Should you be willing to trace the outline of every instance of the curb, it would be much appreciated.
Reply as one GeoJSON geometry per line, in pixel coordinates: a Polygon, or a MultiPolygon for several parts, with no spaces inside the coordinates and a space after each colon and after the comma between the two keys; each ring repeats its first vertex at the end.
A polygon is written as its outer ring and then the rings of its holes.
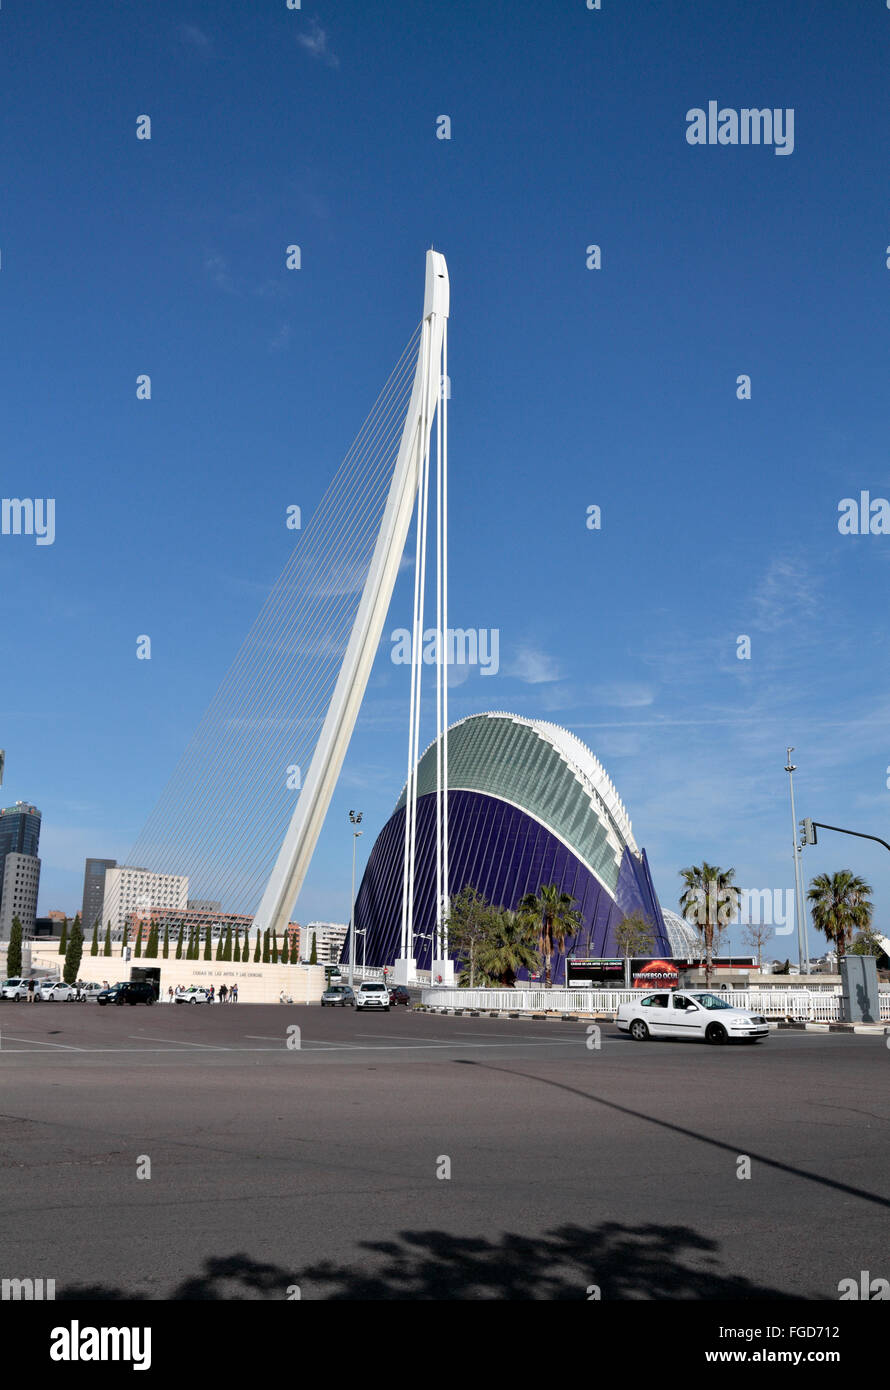
{"type": "MultiPolygon", "coordinates": [[[[496,1011],[457,1009],[446,1007],[424,1006],[423,1012],[445,1016],[487,1017],[516,1020],[521,1019],[549,1022],[594,1022],[607,1024],[616,1022],[613,1014],[586,1014],[530,1013],[519,1011],[496,1011]]],[[[855,1024],[836,1022],[819,1022],[794,1019],[774,1019],[767,1019],[771,1031],[783,1030],[813,1032],[818,1034],[837,1033],[847,1033],[870,1036],[890,1036],[890,1024],[884,1022],[869,1024],[855,1024]]]]}

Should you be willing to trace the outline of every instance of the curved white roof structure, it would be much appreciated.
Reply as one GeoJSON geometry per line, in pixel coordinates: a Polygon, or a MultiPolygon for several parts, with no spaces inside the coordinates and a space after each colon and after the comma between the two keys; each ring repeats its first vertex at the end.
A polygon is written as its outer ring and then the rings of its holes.
{"type": "MultiPolygon", "coordinates": [[[[555,724],[500,711],[468,716],[452,725],[448,735],[450,789],[484,792],[511,803],[537,818],[573,850],[614,893],[625,849],[640,858],[627,811],[601,762],[576,736],[555,724]]],[[[418,764],[418,797],[436,791],[435,741],[428,746],[418,764]]],[[[404,805],[405,788],[397,805],[404,805]]]]}

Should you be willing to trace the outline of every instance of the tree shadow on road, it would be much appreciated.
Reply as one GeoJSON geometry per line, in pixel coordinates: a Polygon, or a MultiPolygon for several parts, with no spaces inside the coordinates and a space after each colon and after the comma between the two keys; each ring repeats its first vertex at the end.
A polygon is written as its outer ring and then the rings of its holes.
{"type": "MultiPolygon", "coordinates": [[[[291,1297],[296,1284],[304,1297],[321,1300],[412,1301],[473,1301],[481,1299],[556,1301],[611,1300],[691,1300],[786,1299],[794,1296],[722,1270],[718,1243],[687,1226],[648,1224],[637,1227],[608,1221],[597,1226],[565,1225],[537,1237],[506,1233],[495,1239],[456,1235],[439,1230],[403,1231],[390,1241],[358,1243],[355,1264],[321,1261],[294,1271],[241,1254],[207,1259],[199,1272],[165,1294],[164,1299],[194,1301],[276,1300],[291,1297]]],[[[58,1300],[110,1300],[147,1297],[102,1285],[68,1285],[57,1294],[58,1300]]]]}

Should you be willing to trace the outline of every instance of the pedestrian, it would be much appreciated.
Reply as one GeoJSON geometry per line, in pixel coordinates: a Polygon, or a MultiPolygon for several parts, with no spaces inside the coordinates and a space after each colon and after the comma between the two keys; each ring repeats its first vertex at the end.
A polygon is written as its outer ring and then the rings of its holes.
{"type": "Polygon", "coordinates": [[[227,990],[227,986],[223,983],[220,988],[219,995],[220,1003],[225,1004],[226,1002],[227,990]]]}
{"type": "Polygon", "coordinates": [[[27,984],[28,994],[28,1002],[33,1004],[35,995],[35,979],[29,979],[27,984]]]}
{"type": "Polygon", "coordinates": [[[214,997],[214,987],[211,983],[209,990],[208,1002],[212,1004],[215,1002],[214,997]]]}
{"type": "Polygon", "coordinates": [[[232,986],[230,994],[230,1002],[237,1003],[238,1001],[238,988],[237,983],[232,986]]]}
{"type": "Polygon", "coordinates": [[[172,1004],[174,1001],[174,991],[172,985],[168,989],[168,1002],[172,1004]]]}

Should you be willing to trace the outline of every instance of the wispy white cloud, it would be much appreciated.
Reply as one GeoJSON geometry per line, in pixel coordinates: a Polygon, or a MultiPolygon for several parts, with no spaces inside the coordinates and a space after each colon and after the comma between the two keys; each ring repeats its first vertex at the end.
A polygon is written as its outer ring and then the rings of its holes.
{"type": "Polygon", "coordinates": [[[213,43],[208,34],[194,24],[182,24],[176,27],[176,47],[180,55],[205,60],[211,59],[213,53],[213,43]]]}
{"type": "Polygon", "coordinates": [[[651,686],[637,682],[608,682],[591,687],[591,698],[597,703],[624,708],[638,708],[652,705],[654,701],[654,692],[651,686]]]}
{"type": "Polygon", "coordinates": [[[323,29],[315,18],[309,20],[310,27],[308,32],[298,34],[297,39],[301,46],[314,58],[334,68],[339,68],[339,59],[330,47],[327,30],[323,29]]]}
{"type": "Polygon", "coordinates": [[[236,293],[236,288],[230,272],[227,259],[219,253],[212,253],[204,257],[204,272],[215,286],[226,293],[236,293]]]}
{"type": "Polygon", "coordinates": [[[504,668],[504,674],[515,677],[527,684],[535,684],[560,680],[560,670],[555,659],[538,648],[528,645],[522,645],[517,650],[515,657],[504,668]]]}
{"type": "Polygon", "coordinates": [[[754,591],[753,597],[756,625],[765,631],[773,631],[805,616],[811,616],[817,609],[814,574],[800,559],[784,555],[773,560],[754,591]]]}

